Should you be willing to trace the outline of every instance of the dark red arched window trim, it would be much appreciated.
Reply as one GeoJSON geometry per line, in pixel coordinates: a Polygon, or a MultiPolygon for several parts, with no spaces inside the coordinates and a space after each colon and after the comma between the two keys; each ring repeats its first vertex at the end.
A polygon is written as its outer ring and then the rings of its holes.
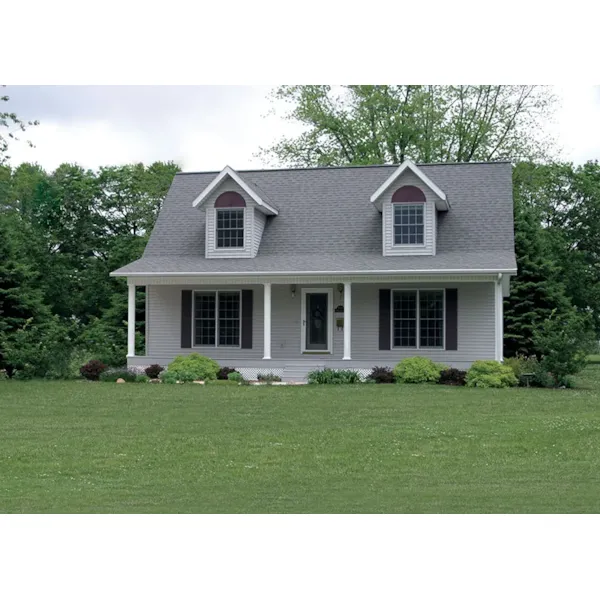
{"type": "Polygon", "coordinates": [[[241,208],[247,206],[242,196],[236,192],[230,191],[222,193],[216,200],[215,203],[215,208],[241,208]]]}
{"type": "Polygon", "coordinates": [[[415,186],[406,185],[401,187],[395,191],[392,197],[392,203],[426,203],[426,198],[422,190],[415,186]]]}

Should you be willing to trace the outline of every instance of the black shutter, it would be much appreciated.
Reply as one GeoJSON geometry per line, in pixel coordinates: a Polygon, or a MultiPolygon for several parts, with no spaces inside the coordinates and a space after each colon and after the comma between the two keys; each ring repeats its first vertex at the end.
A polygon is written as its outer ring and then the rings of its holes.
{"type": "Polygon", "coordinates": [[[241,295],[242,308],[241,321],[241,348],[246,349],[252,349],[253,327],[253,290],[242,290],[241,295]]]}
{"type": "Polygon", "coordinates": [[[446,341],[445,350],[457,350],[457,325],[458,327],[457,318],[457,289],[446,289],[446,295],[445,293],[446,303],[445,311],[446,313],[446,341]]]}
{"type": "Polygon", "coordinates": [[[379,350],[391,350],[391,289],[379,289],[379,350]]]}
{"type": "Polygon", "coordinates": [[[181,348],[192,348],[192,290],[182,290],[181,295],[181,348]]]}

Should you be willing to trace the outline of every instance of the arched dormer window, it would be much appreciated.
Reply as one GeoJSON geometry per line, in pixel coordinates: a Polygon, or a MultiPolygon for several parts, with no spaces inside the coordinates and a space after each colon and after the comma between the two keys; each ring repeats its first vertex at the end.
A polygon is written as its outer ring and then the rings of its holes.
{"type": "Polygon", "coordinates": [[[244,248],[244,216],[246,204],[244,198],[237,192],[229,191],[222,194],[217,198],[214,205],[216,210],[216,248],[244,248]]]}
{"type": "Polygon", "coordinates": [[[424,223],[426,198],[422,190],[415,186],[403,186],[396,190],[392,196],[394,245],[424,245],[424,223]]]}

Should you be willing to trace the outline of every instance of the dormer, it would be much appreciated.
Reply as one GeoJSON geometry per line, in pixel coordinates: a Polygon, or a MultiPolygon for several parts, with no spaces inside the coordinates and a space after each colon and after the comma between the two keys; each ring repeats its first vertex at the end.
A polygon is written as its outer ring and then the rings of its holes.
{"type": "Polygon", "coordinates": [[[371,202],[382,214],[382,251],[384,256],[436,255],[437,212],[449,210],[450,206],[445,193],[410,160],[405,160],[371,197],[371,202]]]}
{"type": "Polygon", "coordinates": [[[194,201],[193,206],[206,211],[205,258],[252,258],[257,255],[266,222],[268,216],[276,216],[278,212],[271,202],[266,199],[264,192],[258,190],[256,185],[246,181],[230,167],[226,166],[194,201]]]}

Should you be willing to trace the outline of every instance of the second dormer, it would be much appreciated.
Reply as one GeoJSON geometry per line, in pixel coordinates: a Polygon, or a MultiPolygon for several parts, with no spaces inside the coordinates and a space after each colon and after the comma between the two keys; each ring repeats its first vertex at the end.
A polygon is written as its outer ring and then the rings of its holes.
{"type": "Polygon", "coordinates": [[[438,211],[448,211],[450,206],[445,193],[410,160],[405,160],[371,197],[371,201],[382,214],[382,252],[384,256],[436,255],[437,220],[438,211]]]}
{"type": "Polygon", "coordinates": [[[244,179],[235,171],[229,167],[225,167],[194,201],[193,206],[206,211],[205,258],[253,258],[257,255],[268,216],[275,216],[279,212],[256,185],[244,179]]]}

